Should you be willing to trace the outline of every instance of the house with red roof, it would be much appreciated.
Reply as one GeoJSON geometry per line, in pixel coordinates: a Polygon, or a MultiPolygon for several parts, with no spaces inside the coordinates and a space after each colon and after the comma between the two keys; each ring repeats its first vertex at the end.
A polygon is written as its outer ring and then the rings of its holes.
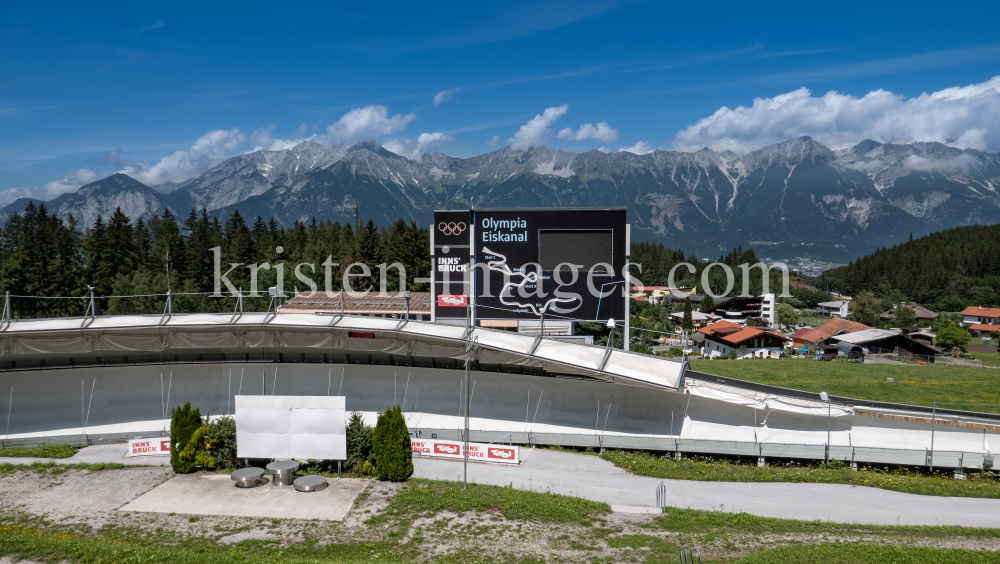
{"type": "Polygon", "coordinates": [[[964,309],[961,313],[963,317],[963,323],[967,325],[981,324],[990,325],[1000,325],[1000,308],[993,308],[978,306],[971,306],[964,309]]]}
{"type": "Polygon", "coordinates": [[[764,358],[774,355],[782,354],[787,343],[792,342],[790,339],[779,334],[766,331],[757,327],[745,327],[726,321],[720,321],[697,330],[704,336],[702,352],[705,356],[710,357],[728,356],[731,352],[735,352],[739,358],[760,357],[764,358]],[[741,353],[740,348],[745,346],[745,351],[741,353]]]}
{"type": "Polygon", "coordinates": [[[805,347],[804,336],[812,330],[812,327],[804,327],[791,334],[789,337],[792,339],[794,347],[799,348],[805,347]]]}
{"type": "Polygon", "coordinates": [[[983,333],[987,333],[996,332],[1000,331],[1000,325],[995,325],[979,323],[974,323],[969,326],[968,329],[973,336],[978,336],[983,333]]]}

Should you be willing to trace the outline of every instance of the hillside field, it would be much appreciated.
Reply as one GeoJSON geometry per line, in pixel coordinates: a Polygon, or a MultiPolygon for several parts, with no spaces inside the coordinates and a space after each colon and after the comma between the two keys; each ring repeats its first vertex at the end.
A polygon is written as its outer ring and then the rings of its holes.
{"type": "Polygon", "coordinates": [[[765,384],[813,392],[825,391],[832,395],[870,400],[930,406],[936,400],[938,407],[1000,414],[1000,369],[921,365],[862,364],[841,362],[822,362],[798,359],[776,360],[691,360],[691,369],[695,371],[765,384]],[[894,383],[887,383],[885,378],[894,378],[894,383]]]}

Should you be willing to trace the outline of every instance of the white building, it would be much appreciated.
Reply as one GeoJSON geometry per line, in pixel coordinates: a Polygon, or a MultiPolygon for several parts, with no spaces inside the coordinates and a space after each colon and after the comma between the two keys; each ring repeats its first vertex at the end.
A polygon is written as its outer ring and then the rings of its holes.
{"type": "Polygon", "coordinates": [[[835,301],[818,303],[817,305],[819,310],[822,314],[845,318],[849,313],[849,308],[850,300],[837,300],[835,301]]]}
{"type": "Polygon", "coordinates": [[[776,322],[776,297],[774,293],[770,293],[761,295],[761,317],[767,324],[767,326],[773,326],[776,322]]]}
{"type": "Polygon", "coordinates": [[[961,313],[963,317],[963,323],[967,325],[981,324],[992,325],[1000,325],[1000,308],[993,308],[978,306],[971,306],[964,309],[961,313]]]}

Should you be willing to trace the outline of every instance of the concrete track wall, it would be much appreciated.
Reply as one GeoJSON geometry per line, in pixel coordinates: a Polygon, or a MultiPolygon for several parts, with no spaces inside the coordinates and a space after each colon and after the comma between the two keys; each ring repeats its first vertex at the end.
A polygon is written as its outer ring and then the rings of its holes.
{"type": "MultiPolygon", "coordinates": [[[[398,402],[405,411],[464,416],[464,370],[351,364],[253,363],[133,365],[0,372],[0,425],[5,425],[10,405],[9,435],[169,418],[171,408],[189,401],[204,414],[231,414],[235,394],[325,395],[345,394],[348,410],[381,411],[398,402]]],[[[517,422],[531,422],[613,432],[664,435],[671,434],[671,412],[675,416],[674,431],[679,432],[687,395],[672,392],[595,381],[481,371],[472,371],[471,416],[517,422]]]]}

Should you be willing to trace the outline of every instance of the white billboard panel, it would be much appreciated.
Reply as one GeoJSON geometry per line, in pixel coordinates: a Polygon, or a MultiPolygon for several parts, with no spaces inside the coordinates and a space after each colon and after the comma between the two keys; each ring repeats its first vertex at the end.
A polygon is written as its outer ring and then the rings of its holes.
{"type": "Polygon", "coordinates": [[[346,404],[344,396],[235,396],[235,418],[237,430],[237,457],[244,458],[310,459],[333,460],[346,460],[346,404]]]}

